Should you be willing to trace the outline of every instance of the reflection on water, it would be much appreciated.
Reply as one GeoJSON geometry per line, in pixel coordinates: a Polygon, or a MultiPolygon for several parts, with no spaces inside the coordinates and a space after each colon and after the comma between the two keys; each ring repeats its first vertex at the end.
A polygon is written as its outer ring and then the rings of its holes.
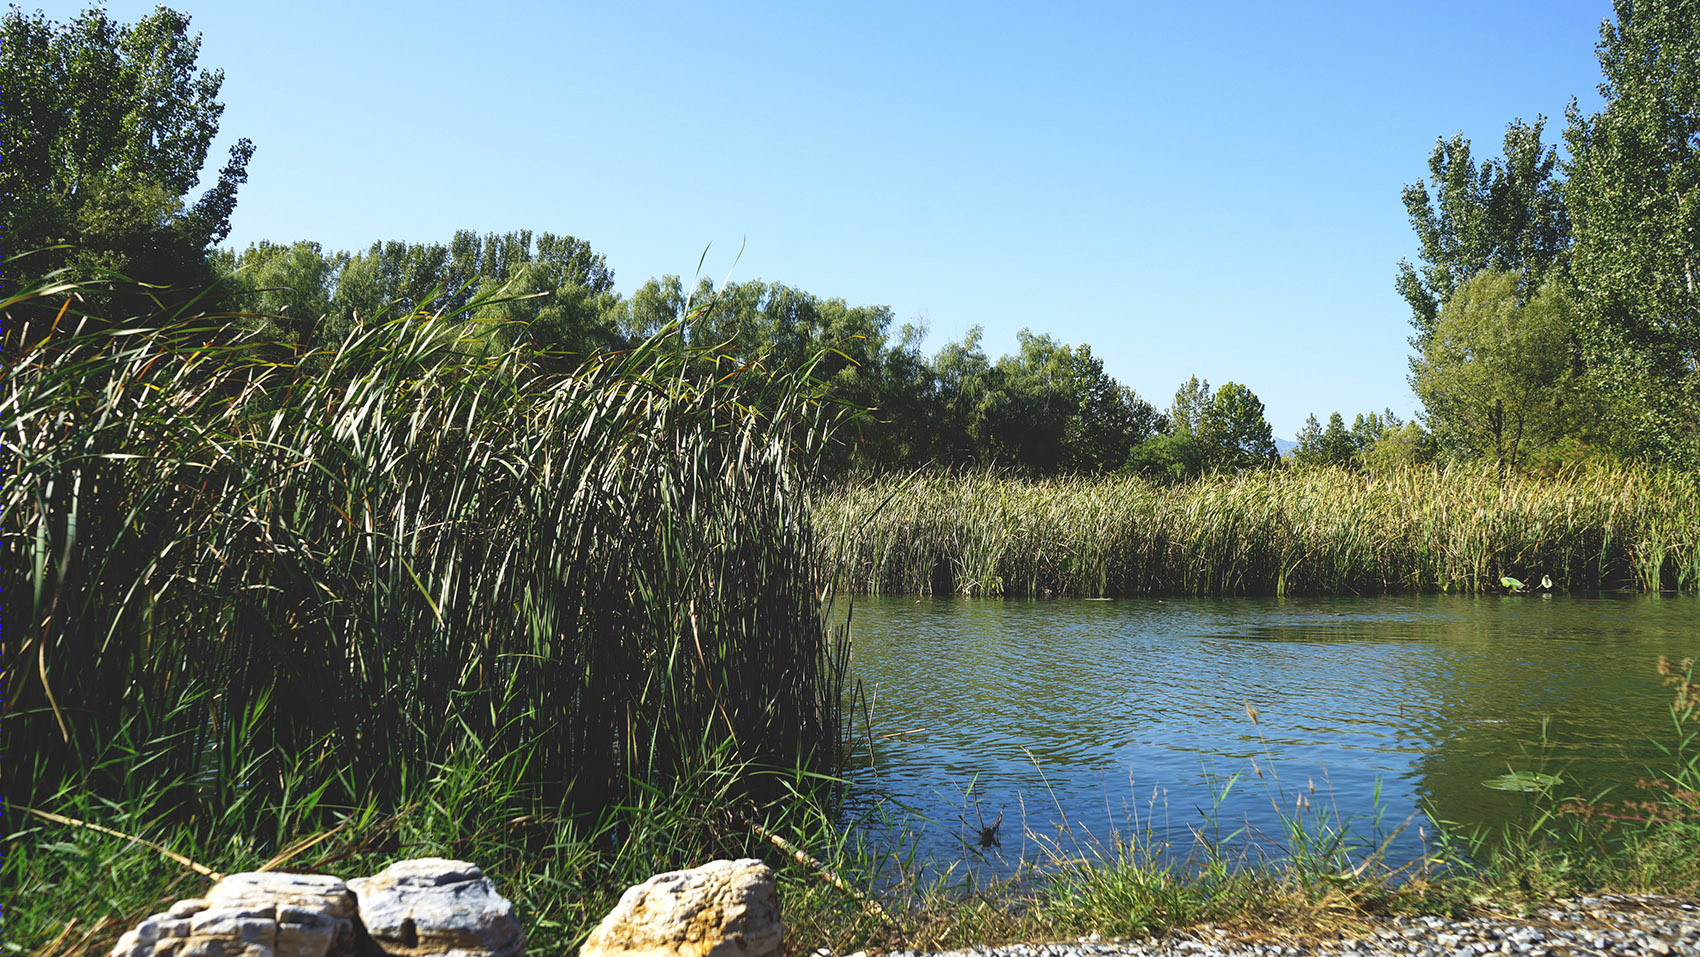
{"type": "Polygon", "coordinates": [[[1667,696],[1653,668],[1658,656],[1700,655],[1700,598],[1610,595],[1593,598],[1563,596],[1009,601],[900,597],[858,598],[854,606],[855,668],[868,700],[874,741],[852,774],[859,806],[884,797],[923,817],[921,853],[946,860],[1010,862],[1035,850],[1022,834],[1053,835],[1065,822],[1077,838],[1146,833],[1185,851],[1196,835],[1282,834],[1280,804],[1346,817],[1359,837],[1380,839],[1411,822],[1391,843],[1393,855],[1406,860],[1421,852],[1419,829],[1433,831],[1420,808],[1443,820],[1490,827],[1523,812],[1528,799],[1481,784],[1509,770],[1548,770],[1564,777],[1560,792],[1594,795],[1607,786],[1630,784],[1660,757],[1650,738],[1668,730],[1667,696]],[[971,847],[1002,812],[1001,849],[971,847]]]}

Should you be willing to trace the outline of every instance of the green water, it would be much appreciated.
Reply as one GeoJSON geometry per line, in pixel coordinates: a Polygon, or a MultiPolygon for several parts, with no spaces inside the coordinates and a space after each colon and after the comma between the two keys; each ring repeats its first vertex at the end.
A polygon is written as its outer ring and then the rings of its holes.
{"type": "Polygon", "coordinates": [[[1431,846],[1435,819],[1490,829],[1529,813],[1530,797],[1483,786],[1511,770],[1558,774],[1557,795],[1595,796],[1608,787],[1630,787],[1662,758],[1653,741],[1670,741],[1669,696],[1654,668],[1658,657],[1700,656],[1700,597],[1616,595],[1535,596],[1012,601],[901,597],[858,598],[854,605],[855,671],[864,688],[872,739],[854,770],[855,806],[903,807],[924,857],[997,868],[1041,856],[1042,846],[1061,840],[1066,847],[1136,834],[1188,854],[1201,836],[1243,846],[1278,842],[1284,819],[1332,820],[1405,861],[1431,846]],[[1002,814],[997,846],[981,848],[978,838],[1002,814]]]}

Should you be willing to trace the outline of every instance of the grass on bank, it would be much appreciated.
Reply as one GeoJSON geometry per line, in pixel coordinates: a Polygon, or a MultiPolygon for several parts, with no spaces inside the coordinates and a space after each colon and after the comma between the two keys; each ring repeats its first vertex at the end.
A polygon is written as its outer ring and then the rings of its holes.
{"type": "MultiPolygon", "coordinates": [[[[1379,856],[1376,838],[1356,835],[1337,817],[1288,813],[1285,840],[1255,843],[1238,833],[1197,845],[1184,860],[1138,829],[1109,843],[1051,839],[1026,871],[1009,880],[980,881],[946,876],[903,854],[903,841],[869,843],[887,828],[839,823],[829,808],[801,794],[775,817],[730,827],[703,812],[728,799],[727,787],[741,769],[727,768],[650,805],[616,842],[611,829],[581,828],[563,819],[535,821],[509,817],[523,788],[517,767],[478,756],[435,768],[416,803],[387,812],[372,806],[337,811],[332,829],[257,834],[246,828],[258,809],[236,805],[209,831],[168,825],[145,793],[134,803],[110,804],[83,795],[68,804],[119,832],[141,834],[200,864],[225,872],[267,866],[357,877],[403,857],[438,855],[477,860],[516,904],[534,952],[568,952],[613,905],[621,889],[659,869],[743,854],[765,857],[779,872],[789,954],[947,948],[992,942],[1219,932],[1264,938],[1321,936],[1362,930],[1374,916],[1519,911],[1553,898],[1611,891],[1700,895],[1700,691],[1691,662],[1661,666],[1673,691],[1667,764],[1648,772],[1655,780],[1648,800],[1626,803],[1608,794],[1587,801],[1535,792],[1525,818],[1494,839],[1443,830],[1430,860],[1398,869],[1379,856]],[[777,853],[761,832],[782,835],[787,848],[777,853]],[[822,878],[827,869],[844,882],[844,890],[822,878]],[[526,836],[548,833],[542,847],[526,836]]],[[[7,950],[57,954],[105,952],[124,927],[209,884],[207,877],[123,838],[36,819],[13,829],[7,863],[7,950]]],[[[290,819],[310,818],[312,795],[302,793],[290,819]]],[[[129,765],[135,757],[118,749],[110,758],[129,765]]]]}
{"type": "MultiPolygon", "coordinates": [[[[6,734],[3,950],[103,954],[127,926],[210,883],[164,850],[220,874],[266,866],[358,877],[400,858],[437,855],[477,861],[516,904],[537,953],[571,950],[631,882],[717,857],[762,856],[779,870],[792,951],[941,946],[1095,933],[1127,935],[1205,924],[1327,929],[1385,910],[1460,907],[1478,888],[1680,885],[1683,848],[1693,848],[1693,745],[1681,745],[1664,815],[1639,821],[1606,806],[1592,819],[1552,815],[1532,823],[1524,854],[1401,883],[1306,836],[1285,857],[1247,868],[1229,847],[1182,865],[1137,842],[1059,852],[1023,882],[979,884],[940,879],[839,816],[834,775],[843,759],[846,643],[821,625],[818,550],[802,472],[819,427],[807,382],[764,370],[757,379],[663,338],[557,377],[467,335],[468,325],[426,315],[398,316],[359,328],[335,348],[299,354],[198,322],[85,326],[39,291],[8,301],[0,434],[9,461],[0,495],[8,646],[3,671],[6,734]]],[[[964,562],[958,581],[1002,579],[992,564],[964,562]]]]}
{"type": "Polygon", "coordinates": [[[1174,486],[1157,486],[1135,476],[1030,480],[993,474],[926,473],[846,484],[824,495],[815,513],[823,562],[838,561],[852,589],[864,592],[1001,596],[1275,595],[1500,590],[1503,575],[1534,583],[1549,575],[1560,590],[1582,591],[1623,588],[1693,590],[1700,587],[1700,477],[1631,466],[1580,469],[1552,477],[1510,476],[1461,466],[1364,473],[1338,469],[1259,470],[1174,486]]]}
{"type": "Polygon", "coordinates": [[[376,316],[333,347],[302,352],[249,332],[245,317],[144,317],[114,324],[76,312],[86,287],[62,280],[7,298],[0,431],[7,464],[0,495],[8,647],[2,670],[6,748],[5,942],[16,947],[89,949],[202,878],[111,834],[54,823],[34,810],[142,837],[222,873],[262,865],[346,868],[427,851],[478,860],[524,900],[542,942],[563,943],[627,881],[709,855],[761,846],[750,821],[781,827],[790,804],[831,806],[842,748],[848,642],[824,623],[805,493],[809,459],[826,426],[807,370],[769,370],[682,345],[674,331],[558,375],[525,351],[494,349],[469,316],[376,316]]]}

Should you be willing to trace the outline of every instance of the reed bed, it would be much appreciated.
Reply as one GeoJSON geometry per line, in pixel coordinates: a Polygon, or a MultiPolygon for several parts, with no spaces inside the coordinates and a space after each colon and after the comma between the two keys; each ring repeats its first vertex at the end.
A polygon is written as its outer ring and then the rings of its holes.
{"type": "Polygon", "coordinates": [[[859,592],[1004,596],[1051,596],[1359,594],[1429,591],[1500,592],[1502,576],[1533,583],[1548,575],[1561,590],[1692,590],[1700,586],[1700,482],[1695,476],[1637,466],[1581,468],[1551,477],[1510,477],[1472,468],[1417,468],[1367,474],[1334,469],[1256,471],[1161,487],[1136,477],[1028,479],[995,474],[926,473],[846,484],[822,496],[816,509],[821,559],[859,592]]]}
{"type": "MultiPolygon", "coordinates": [[[[249,808],[248,832],[266,833],[283,807],[357,807],[375,813],[439,798],[430,783],[469,761],[508,783],[499,807],[479,807],[475,820],[566,821],[617,845],[648,809],[732,775],[703,813],[679,816],[722,831],[838,768],[847,644],[823,624],[804,477],[809,437],[819,435],[818,407],[800,376],[730,366],[665,334],[626,352],[599,356],[571,375],[535,374],[519,352],[490,355],[456,318],[417,314],[366,323],[335,348],[298,354],[195,322],[150,329],[91,323],[67,335],[75,315],[39,311],[42,289],[7,302],[6,372],[0,390],[0,438],[8,461],[0,496],[7,644],[4,671],[8,806],[19,809],[125,802],[145,789],[155,822],[224,821],[223,808],[249,808]]],[[[533,835],[540,846],[560,836],[546,827],[533,835]]],[[[296,830],[326,822],[297,814],[296,830]]]]}

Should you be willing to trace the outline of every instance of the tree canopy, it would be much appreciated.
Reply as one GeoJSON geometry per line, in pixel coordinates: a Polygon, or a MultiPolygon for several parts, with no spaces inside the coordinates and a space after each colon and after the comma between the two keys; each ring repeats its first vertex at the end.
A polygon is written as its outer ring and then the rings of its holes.
{"type": "MultiPolygon", "coordinates": [[[[1460,394],[1486,395],[1485,370],[1494,368],[1523,386],[1540,369],[1540,394],[1554,400],[1561,353],[1566,357],[1570,408],[1563,417],[1572,455],[1615,454],[1700,468],[1700,33],[1700,0],[1614,0],[1615,19],[1603,22],[1596,50],[1602,71],[1604,105],[1597,113],[1585,114],[1574,100],[1567,112],[1567,163],[1541,142],[1542,122],[1509,124],[1502,157],[1476,165],[1462,136],[1440,141],[1429,160],[1435,195],[1422,180],[1405,189],[1404,199],[1420,244],[1421,268],[1401,261],[1398,288],[1412,308],[1413,385],[1424,399],[1439,442],[1450,455],[1488,455],[1502,462],[1526,460],[1522,452],[1482,438],[1484,422],[1464,428],[1460,394]],[[1488,308],[1479,287],[1454,312],[1449,345],[1430,350],[1449,304],[1472,278],[1489,275],[1499,307],[1488,308]],[[1486,354],[1541,356],[1532,369],[1461,357],[1458,343],[1472,343],[1486,354]],[[1526,310],[1540,333],[1507,334],[1506,310],[1526,310]]],[[[1525,410],[1523,435],[1555,448],[1554,423],[1541,424],[1525,392],[1514,407],[1525,410]]]]}
{"type": "Polygon", "coordinates": [[[1615,424],[1638,454],[1700,467],[1700,0],[1615,0],[1616,22],[1603,23],[1597,51],[1604,78],[1599,90],[1607,102],[1598,114],[1585,115],[1572,103],[1566,140],[1574,157],[1564,195],[1574,222],[1573,268],[1582,303],[1575,325],[1582,358],[1602,383],[1627,401],[1615,424]]]}
{"type": "Polygon", "coordinates": [[[224,107],[216,100],[224,74],[195,66],[201,40],[188,32],[189,17],[162,6],[132,25],[114,23],[98,6],[63,24],[10,8],[0,27],[0,99],[0,142],[6,151],[0,174],[0,227],[13,254],[64,244],[73,248],[51,250],[0,266],[7,288],[65,265],[112,271],[141,282],[171,288],[162,294],[178,306],[211,281],[207,251],[225,238],[254,145],[245,138],[237,142],[213,185],[191,201],[224,107]]]}
{"type": "Polygon", "coordinates": [[[1578,401],[1580,388],[1570,352],[1574,306],[1562,284],[1550,279],[1532,299],[1524,300],[1518,290],[1519,275],[1490,268],[1464,281],[1447,301],[1433,335],[1415,365],[1414,388],[1428,411],[1429,426],[1441,445],[1469,456],[1491,459],[1501,470],[1525,466],[1533,455],[1578,429],[1577,416],[1588,414],[1578,401]]]}
{"type": "Polygon", "coordinates": [[[1441,308],[1463,281],[1485,269],[1520,272],[1537,284],[1568,245],[1570,226],[1556,173],[1558,161],[1555,147],[1541,143],[1545,119],[1538,116],[1531,125],[1517,118],[1508,125],[1503,143],[1504,155],[1474,165],[1470,142],[1460,134],[1438,141],[1428,161],[1434,193],[1422,179],[1404,188],[1402,198],[1420,243],[1420,268],[1403,259],[1399,264],[1398,290],[1412,310],[1412,345],[1421,350],[1433,335],[1441,308]]]}

